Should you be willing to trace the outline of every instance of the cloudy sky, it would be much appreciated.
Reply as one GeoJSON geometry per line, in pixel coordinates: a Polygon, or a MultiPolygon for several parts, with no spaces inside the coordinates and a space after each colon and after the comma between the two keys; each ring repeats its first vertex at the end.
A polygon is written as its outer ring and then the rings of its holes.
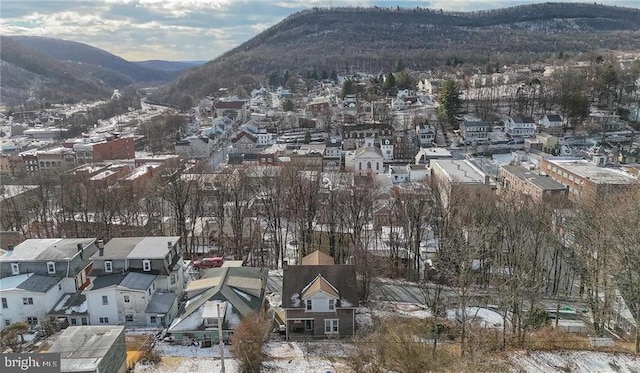
{"type": "MultiPolygon", "coordinates": [[[[425,7],[448,10],[469,11],[525,4],[536,1],[518,0],[346,0],[0,0],[0,29],[3,35],[26,35],[54,37],[86,43],[103,49],[132,61],[152,59],[175,60],[209,60],[249,39],[268,27],[277,23],[290,14],[309,7],[348,6],[380,6],[425,7]]],[[[599,0],[604,4],[639,7],[639,0],[599,0]]]]}

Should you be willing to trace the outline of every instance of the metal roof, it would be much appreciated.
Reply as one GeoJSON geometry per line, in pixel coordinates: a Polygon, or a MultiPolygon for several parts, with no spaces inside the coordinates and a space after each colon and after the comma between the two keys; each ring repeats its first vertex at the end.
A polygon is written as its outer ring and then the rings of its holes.
{"type": "Polygon", "coordinates": [[[12,250],[7,252],[4,256],[0,257],[0,261],[6,262],[27,261],[68,261],[78,254],[77,245],[80,244],[85,248],[95,242],[96,238],[75,238],[71,239],[53,238],[51,239],[28,239],[19,244],[12,250]]]}
{"type": "MultiPolygon", "coordinates": [[[[71,326],[64,330],[60,336],[54,341],[51,346],[46,352],[52,353],[59,352],[61,355],[61,371],[66,372],[87,372],[96,371],[101,361],[110,350],[115,343],[122,343],[117,340],[121,338],[124,343],[124,326],[88,326],[71,326]]],[[[126,357],[123,355],[123,362],[126,357]]]]}
{"type": "Polygon", "coordinates": [[[164,293],[160,293],[156,292],[153,295],[146,308],[145,313],[166,314],[169,312],[175,302],[176,302],[177,296],[175,293],[170,292],[164,293]]]}
{"type": "Polygon", "coordinates": [[[109,275],[105,275],[96,277],[92,280],[93,286],[90,290],[97,290],[103,288],[120,284],[125,277],[126,273],[117,273],[109,275]]]}
{"type": "Polygon", "coordinates": [[[39,275],[31,275],[23,282],[15,288],[21,289],[26,291],[44,293],[53,287],[61,281],[61,279],[56,277],[39,275]]]}
{"type": "Polygon", "coordinates": [[[144,290],[148,289],[158,276],[156,275],[147,274],[135,272],[131,272],[120,282],[119,286],[127,288],[137,290],[144,290]]]}

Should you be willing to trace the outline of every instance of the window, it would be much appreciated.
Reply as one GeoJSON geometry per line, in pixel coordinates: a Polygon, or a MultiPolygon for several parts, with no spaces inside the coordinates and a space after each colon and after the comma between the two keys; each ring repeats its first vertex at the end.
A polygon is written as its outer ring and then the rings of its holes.
{"type": "Polygon", "coordinates": [[[146,271],[151,271],[151,261],[149,260],[143,260],[143,270],[146,271]]]}
{"type": "Polygon", "coordinates": [[[29,297],[27,298],[23,298],[23,305],[33,305],[33,298],[29,297]]]}
{"type": "Polygon", "coordinates": [[[171,274],[170,277],[170,284],[173,285],[176,283],[176,276],[173,274],[171,274]]]}
{"type": "Polygon", "coordinates": [[[11,266],[11,270],[13,275],[17,275],[20,274],[19,265],[18,263],[12,263],[11,266]]]}
{"type": "Polygon", "coordinates": [[[38,321],[37,317],[27,317],[27,324],[31,326],[36,326],[38,323],[38,321]]]}
{"type": "Polygon", "coordinates": [[[310,311],[311,309],[312,311],[312,300],[306,300],[306,310],[310,311]]]}
{"type": "Polygon", "coordinates": [[[55,262],[47,262],[47,268],[48,274],[54,274],[56,273],[55,262]]]}
{"type": "Polygon", "coordinates": [[[329,310],[335,310],[335,300],[333,299],[329,299],[329,310]]]}
{"type": "Polygon", "coordinates": [[[102,296],[102,304],[104,305],[108,305],[108,296],[102,296]]]}
{"type": "Polygon", "coordinates": [[[108,317],[101,317],[100,316],[99,321],[101,324],[105,324],[109,322],[108,317]]]}
{"type": "Polygon", "coordinates": [[[325,334],[337,334],[339,330],[338,324],[339,320],[337,319],[326,319],[324,320],[325,324],[325,334]]]}
{"type": "Polygon", "coordinates": [[[2,308],[7,310],[8,306],[7,298],[3,298],[5,297],[1,298],[2,308]]]}
{"type": "Polygon", "coordinates": [[[151,294],[151,288],[149,288],[148,291],[149,297],[151,294]]]}
{"type": "Polygon", "coordinates": [[[84,325],[88,325],[88,319],[86,317],[82,317],[81,320],[81,324],[84,325]]]}
{"type": "Polygon", "coordinates": [[[125,317],[125,321],[128,322],[133,322],[133,315],[126,315],[125,317]]]}
{"type": "Polygon", "coordinates": [[[129,295],[124,295],[124,301],[125,303],[129,303],[130,302],[130,298],[129,295]]]}
{"type": "Polygon", "coordinates": [[[77,325],[77,319],[75,318],[71,318],[70,320],[70,324],[73,325],[77,325]]]}
{"type": "Polygon", "coordinates": [[[4,319],[4,322],[5,326],[9,326],[11,324],[11,320],[9,319],[4,319]]]}
{"type": "Polygon", "coordinates": [[[110,261],[105,261],[104,266],[105,272],[111,272],[113,271],[112,262],[110,261]]]}
{"type": "Polygon", "coordinates": [[[155,324],[157,323],[157,319],[156,316],[150,316],[150,322],[151,324],[155,324]]]}

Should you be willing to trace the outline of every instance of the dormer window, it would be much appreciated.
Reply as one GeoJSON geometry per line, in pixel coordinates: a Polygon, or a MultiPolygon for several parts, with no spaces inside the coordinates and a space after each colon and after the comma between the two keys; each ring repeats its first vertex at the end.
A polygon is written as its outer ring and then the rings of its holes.
{"type": "Polygon", "coordinates": [[[151,261],[147,259],[148,260],[143,260],[143,271],[151,271],[151,261]]]}
{"type": "Polygon", "coordinates": [[[12,275],[19,275],[20,273],[19,264],[17,263],[11,263],[11,269],[12,275]]]}
{"type": "Polygon", "coordinates": [[[113,271],[112,262],[110,261],[105,261],[104,266],[105,272],[109,272],[109,273],[113,271]]]}
{"type": "Polygon", "coordinates": [[[54,274],[56,273],[55,262],[47,262],[47,270],[48,274],[54,274]]]}

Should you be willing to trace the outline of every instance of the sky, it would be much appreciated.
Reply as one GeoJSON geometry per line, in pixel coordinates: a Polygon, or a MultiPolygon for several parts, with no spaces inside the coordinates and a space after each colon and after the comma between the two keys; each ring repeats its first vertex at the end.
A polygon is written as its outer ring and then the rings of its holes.
{"type": "MultiPolygon", "coordinates": [[[[293,13],[311,7],[347,6],[416,7],[460,11],[470,11],[505,7],[536,2],[528,0],[317,0],[0,0],[0,33],[7,35],[47,36],[85,43],[100,48],[131,61],[156,59],[178,61],[210,60],[249,39],[293,13]]],[[[640,0],[599,0],[601,4],[635,7],[640,7],[640,0]]]]}

